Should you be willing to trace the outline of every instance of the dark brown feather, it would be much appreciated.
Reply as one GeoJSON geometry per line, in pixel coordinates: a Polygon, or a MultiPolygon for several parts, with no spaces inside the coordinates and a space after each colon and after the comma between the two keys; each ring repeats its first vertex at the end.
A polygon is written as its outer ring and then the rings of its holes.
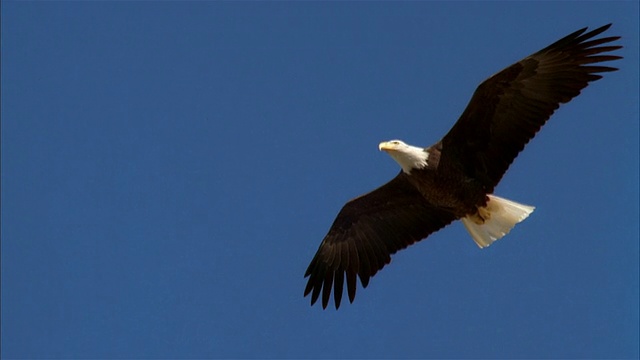
{"type": "Polygon", "coordinates": [[[615,55],[599,55],[622,48],[619,45],[599,46],[619,39],[619,37],[607,37],[588,41],[609,28],[610,24],[586,33],[586,27],[571,34],[543,49],[506,68],[483,82],[477,89],[467,107],[455,125],[442,140],[441,164],[462,163],[467,175],[484,181],[483,185],[488,193],[492,192],[517,155],[534,136],[560,105],[569,101],[578,95],[590,82],[602,78],[598,73],[616,71],[614,67],[583,65],[615,60],[622,58],[615,55]]]}
{"type": "Polygon", "coordinates": [[[409,182],[406,174],[401,173],[392,180],[378,189],[350,201],[341,210],[304,275],[309,278],[304,295],[312,294],[311,300],[312,304],[316,302],[322,292],[322,307],[327,307],[333,285],[335,307],[339,308],[342,297],[343,285],[345,275],[347,280],[347,290],[350,302],[354,300],[356,292],[356,274],[360,279],[363,287],[367,286],[371,277],[390,262],[390,255],[427,236],[455,220],[455,216],[431,206],[409,182]],[[349,254],[341,254],[344,250],[349,254]]]}

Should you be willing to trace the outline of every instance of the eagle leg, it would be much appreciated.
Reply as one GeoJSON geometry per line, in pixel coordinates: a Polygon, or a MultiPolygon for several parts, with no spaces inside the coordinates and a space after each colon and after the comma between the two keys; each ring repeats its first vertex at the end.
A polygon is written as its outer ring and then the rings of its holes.
{"type": "Polygon", "coordinates": [[[469,217],[474,223],[478,225],[482,225],[487,221],[491,219],[491,214],[490,210],[485,207],[477,207],[477,212],[469,216],[469,217]]]}

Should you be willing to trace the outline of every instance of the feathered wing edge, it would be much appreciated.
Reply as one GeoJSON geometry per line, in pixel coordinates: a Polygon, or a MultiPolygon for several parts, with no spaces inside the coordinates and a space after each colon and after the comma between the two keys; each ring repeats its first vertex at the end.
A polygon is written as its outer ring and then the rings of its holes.
{"type": "Polygon", "coordinates": [[[579,94],[591,82],[602,78],[602,73],[616,71],[618,68],[601,65],[623,57],[610,53],[623,47],[612,43],[621,38],[617,36],[594,38],[611,27],[609,24],[587,32],[587,28],[580,29],[544,48],[505,68],[481,83],[475,91],[469,103],[458,120],[442,140],[444,149],[443,156],[444,161],[462,162],[468,168],[483,174],[487,192],[491,193],[514,160],[560,105],[568,102],[579,94]]]}
{"type": "Polygon", "coordinates": [[[312,306],[321,296],[323,309],[327,307],[333,289],[336,310],[340,306],[345,278],[349,300],[353,302],[356,292],[357,278],[359,278],[363,288],[367,287],[369,280],[391,260],[390,256],[447,225],[456,219],[454,215],[436,208],[428,203],[407,179],[407,175],[401,171],[394,179],[376,190],[347,202],[334,221],[332,226],[320,245],[304,276],[309,278],[303,296],[311,295],[312,306]]]}

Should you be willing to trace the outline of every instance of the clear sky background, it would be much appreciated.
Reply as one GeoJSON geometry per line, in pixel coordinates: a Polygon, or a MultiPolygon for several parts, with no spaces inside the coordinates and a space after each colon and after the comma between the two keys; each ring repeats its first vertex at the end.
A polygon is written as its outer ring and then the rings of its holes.
{"type": "Polygon", "coordinates": [[[639,157],[638,2],[331,2],[26,2],[2,1],[2,358],[213,358],[218,357],[387,358],[638,357],[639,157]],[[358,294],[354,303],[324,310],[303,297],[305,269],[341,206],[349,199],[383,184],[398,173],[398,164],[376,148],[380,141],[396,138],[425,147],[440,139],[456,121],[478,83],[502,68],[584,26],[596,27],[613,21],[607,35],[622,35],[619,72],[607,74],[558,112],[518,158],[497,189],[498,195],[537,207],[535,213],[489,249],[479,250],[459,222],[402,252],[358,294]]]}

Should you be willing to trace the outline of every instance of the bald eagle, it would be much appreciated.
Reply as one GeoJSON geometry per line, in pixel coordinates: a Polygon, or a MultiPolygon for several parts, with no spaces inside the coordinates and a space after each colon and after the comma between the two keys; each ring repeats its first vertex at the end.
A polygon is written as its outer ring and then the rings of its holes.
{"type": "Polygon", "coordinates": [[[350,303],[355,299],[357,277],[365,289],[371,277],[392,260],[389,256],[459,219],[480,248],[486,247],[504,236],[517,224],[531,214],[535,208],[492,195],[494,189],[512,162],[561,104],[569,102],[590,82],[601,78],[600,73],[615,71],[616,68],[594,64],[622,58],[608,53],[623,46],[608,44],[621,38],[619,36],[594,38],[609,28],[610,24],[585,33],[587,27],[576,31],[490,77],[479,85],[466,108],[451,130],[439,141],[426,148],[409,145],[399,140],[379,143],[379,149],[388,153],[401,167],[400,173],[389,182],[375,190],[347,202],[337,216],[306,271],[305,276],[309,278],[303,296],[311,295],[312,306],[322,293],[322,307],[326,309],[333,289],[336,310],[340,306],[345,278],[350,303]]]}

